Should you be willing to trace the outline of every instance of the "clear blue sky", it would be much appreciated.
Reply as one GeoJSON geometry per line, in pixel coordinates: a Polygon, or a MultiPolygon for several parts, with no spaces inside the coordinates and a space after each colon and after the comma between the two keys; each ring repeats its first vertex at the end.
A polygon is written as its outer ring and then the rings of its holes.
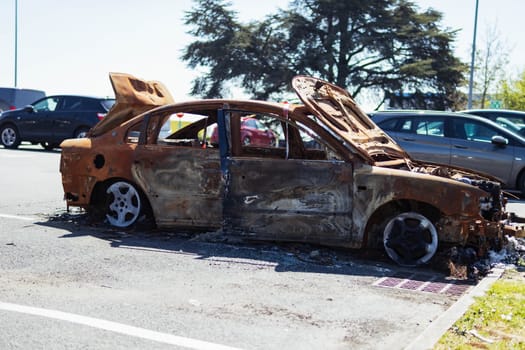
{"type": "MultiPolygon", "coordinates": [[[[45,90],[47,94],[73,93],[95,95],[113,95],[107,72],[125,72],[150,80],[160,80],[166,84],[176,100],[188,99],[192,78],[196,76],[180,59],[182,49],[192,40],[182,22],[183,13],[192,7],[192,0],[119,0],[93,0],[87,1],[65,0],[18,0],[19,23],[18,30],[18,87],[32,88],[45,90]]],[[[525,8],[525,0],[479,0],[478,33],[478,47],[487,27],[496,23],[502,37],[512,49],[507,73],[514,76],[525,68],[525,42],[522,37],[525,8]]],[[[415,0],[416,4],[422,8],[432,7],[444,13],[443,26],[460,30],[456,44],[456,54],[466,62],[470,62],[470,51],[473,33],[475,0],[415,0]]],[[[14,18],[15,0],[0,0],[0,87],[14,86],[14,18]]],[[[279,0],[232,0],[233,8],[238,11],[242,21],[258,19],[287,5],[287,1],[279,0]]]]}

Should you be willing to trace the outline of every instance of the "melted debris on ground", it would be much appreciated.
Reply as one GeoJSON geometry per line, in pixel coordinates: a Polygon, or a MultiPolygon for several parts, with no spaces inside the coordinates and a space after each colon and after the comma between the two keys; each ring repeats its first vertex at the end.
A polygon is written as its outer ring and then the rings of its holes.
{"type": "MultiPolygon", "coordinates": [[[[506,236],[502,245],[502,249],[498,251],[491,250],[486,257],[479,259],[474,248],[455,246],[440,252],[433,258],[430,264],[430,268],[446,273],[451,278],[462,280],[479,280],[488,274],[493,267],[508,268],[519,266],[525,266],[525,238],[519,238],[506,236]]],[[[210,232],[203,232],[171,231],[151,230],[151,222],[143,218],[138,223],[132,230],[125,230],[108,227],[107,223],[95,222],[92,217],[83,210],[68,211],[70,212],[59,212],[47,218],[51,222],[67,222],[78,226],[83,225],[91,227],[104,227],[106,231],[121,234],[138,234],[147,232],[148,236],[163,237],[168,240],[173,237],[189,239],[193,241],[233,244],[247,244],[248,242],[239,237],[229,236],[221,230],[210,232]]],[[[384,253],[374,249],[358,251],[332,248],[300,243],[280,243],[255,241],[248,244],[270,246],[295,256],[299,261],[326,266],[336,266],[342,263],[348,263],[351,259],[376,260],[386,264],[390,262],[384,253]]]]}
{"type": "Polygon", "coordinates": [[[498,251],[490,250],[485,258],[478,259],[475,250],[470,247],[452,247],[445,253],[450,276],[459,279],[464,279],[479,280],[488,274],[493,267],[505,268],[514,268],[518,266],[525,266],[525,238],[519,238],[506,236],[502,245],[502,249],[498,251]]]}

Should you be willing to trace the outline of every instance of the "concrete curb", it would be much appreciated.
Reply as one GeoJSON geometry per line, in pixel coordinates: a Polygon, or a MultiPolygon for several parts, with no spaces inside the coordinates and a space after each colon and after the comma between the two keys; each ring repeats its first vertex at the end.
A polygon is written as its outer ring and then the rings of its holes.
{"type": "Polygon", "coordinates": [[[484,278],[471,290],[460,298],[447,310],[435,320],[410,344],[403,350],[424,350],[433,349],[434,345],[438,342],[441,337],[466,311],[474,301],[475,297],[483,296],[493,283],[499,279],[503,273],[505,269],[497,268],[493,268],[489,274],[484,278]]]}

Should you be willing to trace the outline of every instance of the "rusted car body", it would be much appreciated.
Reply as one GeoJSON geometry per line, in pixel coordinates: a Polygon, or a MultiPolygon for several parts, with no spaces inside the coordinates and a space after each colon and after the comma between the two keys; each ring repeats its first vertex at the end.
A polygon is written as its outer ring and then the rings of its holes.
{"type": "Polygon", "coordinates": [[[117,102],[105,119],[91,130],[87,138],[63,141],[60,167],[67,205],[102,210],[111,226],[126,227],[132,225],[144,214],[150,214],[159,228],[194,228],[210,230],[222,229],[225,233],[253,239],[308,242],[322,245],[358,248],[383,246],[390,257],[401,265],[418,265],[428,262],[441,244],[470,244],[483,248],[491,241],[502,238],[503,198],[498,184],[483,176],[460,170],[415,162],[359,108],[345,90],[323,81],[305,76],[295,77],[292,85],[305,105],[246,100],[204,100],[176,103],[161,83],[144,81],[125,74],[110,74],[117,102]],[[284,141],[265,147],[242,144],[239,121],[247,117],[255,117],[269,125],[284,141]],[[196,114],[202,118],[164,138],[159,137],[159,129],[176,113],[196,114]],[[214,148],[209,141],[209,130],[214,127],[219,130],[219,146],[214,148]],[[306,140],[315,140],[316,147],[310,147],[306,140]]]}

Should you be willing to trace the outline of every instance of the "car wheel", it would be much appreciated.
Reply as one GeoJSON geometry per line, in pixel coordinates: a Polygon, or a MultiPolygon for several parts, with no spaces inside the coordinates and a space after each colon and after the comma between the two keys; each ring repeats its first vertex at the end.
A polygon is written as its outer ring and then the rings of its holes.
{"type": "Polygon", "coordinates": [[[58,147],[60,145],[56,143],[45,142],[41,142],[40,145],[46,150],[50,151],[58,147]]]}
{"type": "Polygon", "coordinates": [[[133,225],[138,218],[142,211],[142,205],[140,195],[137,189],[130,183],[123,181],[116,181],[107,188],[106,193],[107,198],[106,217],[110,224],[117,227],[124,228],[133,225]]]}
{"type": "Polygon", "coordinates": [[[11,149],[15,149],[19,146],[20,142],[20,139],[18,131],[15,126],[11,125],[5,125],[0,131],[0,141],[2,145],[6,148],[11,149]]]}
{"type": "Polygon", "coordinates": [[[74,138],[82,138],[86,137],[87,133],[90,130],[87,128],[80,128],[76,130],[74,134],[74,138]]]}
{"type": "Polygon", "coordinates": [[[433,223],[426,216],[413,212],[404,212],[390,219],[387,223],[384,230],[383,239],[384,247],[389,257],[401,266],[415,266],[425,264],[433,257],[437,250],[438,246],[438,238],[437,231],[433,223]]]}
{"type": "Polygon", "coordinates": [[[246,146],[251,144],[251,141],[250,137],[247,136],[243,138],[242,143],[245,147],[246,146]]]}

